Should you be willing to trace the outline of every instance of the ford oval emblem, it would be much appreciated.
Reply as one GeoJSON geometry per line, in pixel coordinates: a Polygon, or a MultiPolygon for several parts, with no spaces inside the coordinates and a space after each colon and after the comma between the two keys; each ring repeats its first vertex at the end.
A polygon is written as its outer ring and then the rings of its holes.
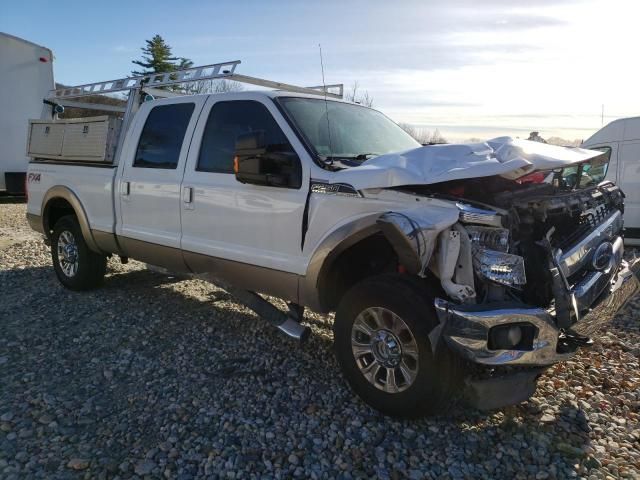
{"type": "Polygon", "coordinates": [[[592,258],[592,268],[597,271],[605,270],[610,266],[613,255],[613,245],[609,242],[604,242],[598,246],[595,251],[592,258]]]}

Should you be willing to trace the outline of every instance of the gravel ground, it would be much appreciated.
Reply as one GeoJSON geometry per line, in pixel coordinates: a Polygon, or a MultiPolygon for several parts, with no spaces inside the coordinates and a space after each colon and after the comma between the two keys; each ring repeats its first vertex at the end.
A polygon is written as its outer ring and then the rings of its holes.
{"type": "Polygon", "coordinates": [[[325,317],[309,314],[305,320],[314,330],[309,343],[299,348],[226,294],[205,282],[167,277],[144,270],[138,262],[122,265],[111,259],[104,289],[78,294],[63,289],[54,276],[47,247],[26,225],[24,204],[0,204],[0,477],[5,478],[259,478],[559,478],[640,478],[640,357],[639,300],[634,301],[596,340],[594,348],[579,353],[573,360],[553,367],[541,378],[536,396],[522,405],[490,413],[459,411],[447,417],[404,422],[386,418],[359,402],[342,380],[332,353],[330,323],[325,317]]]}

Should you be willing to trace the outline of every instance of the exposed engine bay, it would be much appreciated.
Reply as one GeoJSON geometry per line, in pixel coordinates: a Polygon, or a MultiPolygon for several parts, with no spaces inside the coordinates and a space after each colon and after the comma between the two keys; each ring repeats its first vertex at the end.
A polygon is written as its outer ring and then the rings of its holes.
{"type": "MultiPolygon", "coordinates": [[[[553,284],[549,268],[553,255],[559,250],[563,251],[573,246],[616,211],[624,212],[623,195],[617,186],[609,182],[579,190],[575,190],[552,183],[523,183],[498,177],[489,177],[448,182],[419,189],[416,193],[442,195],[460,200],[473,207],[487,211],[502,209],[506,214],[501,216],[503,230],[493,230],[487,229],[478,231],[478,227],[467,227],[472,237],[482,235],[479,240],[504,247],[498,249],[525,258],[526,283],[509,293],[518,297],[526,303],[547,308],[553,299],[553,284]],[[491,238],[501,234],[500,239],[491,238]]],[[[581,279],[581,275],[572,275],[568,280],[570,285],[576,283],[581,279]]],[[[472,218],[466,223],[475,223],[472,218]]]]}

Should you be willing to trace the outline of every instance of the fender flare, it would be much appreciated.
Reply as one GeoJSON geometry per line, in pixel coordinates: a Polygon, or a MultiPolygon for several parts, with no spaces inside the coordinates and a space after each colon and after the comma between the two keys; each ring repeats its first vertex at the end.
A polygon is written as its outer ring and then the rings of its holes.
{"type": "Polygon", "coordinates": [[[42,223],[47,238],[52,227],[49,223],[49,210],[51,201],[59,198],[63,199],[69,203],[75,212],[82,234],[87,245],[91,250],[97,253],[102,253],[96,243],[91,230],[86,212],[77,196],[72,190],[65,186],[58,185],[49,189],[43,197],[41,209],[42,215],[42,223]]]}
{"type": "Polygon", "coordinates": [[[312,309],[319,312],[327,312],[327,308],[323,301],[319,288],[320,281],[330,270],[333,263],[339,255],[349,247],[381,230],[377,221],[382,212],[376,212],[354,220],[339,226],[325,236],[315,248],[308,264],[305,276],[300,279],[299,290],[300,303],[308,306],[312,309]]]}
{"type": "Polygon", "coordinates": [[[360,241],[380,231],[384,236],[410,274],[423,275],[433,253],[438,234],[457,222],[459,214],[457,209],[439,208],[431,210],[430,215],[411,209],[406,209],[395,211],[380,211],[363,216],[339,226],[323,238],[312,254],[305,276],[299,284],[299,297],[301,302],[320,312],[326,312],[328,307],[321,289],[323,280],[328,275],[335,260],[345,250],[360,241]]]}

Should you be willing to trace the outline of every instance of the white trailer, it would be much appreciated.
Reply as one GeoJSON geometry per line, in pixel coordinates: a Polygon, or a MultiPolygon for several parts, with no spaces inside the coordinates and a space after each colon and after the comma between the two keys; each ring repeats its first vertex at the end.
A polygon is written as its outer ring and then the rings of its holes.
{"type": "Polygon", "coordinates": [[[610,158],[606,179],[614,182],[621,188],[625,195],[625,242],[629,245],[640,245],[640,117],[618,119],[606,125],[581,144],[583,148],[602,150],[608,153],[610,158]]]}
{"type": "Polygon", "coordinates": [[[29,160],[26,149],[29,119],[40,118],[51,109],[44,109],[43,100],[49,91],[55,88],[53,76],[53,55],[50,49],[8,34],[0,32],[0,77],[2,81],[0,91],[0,193],[24,194],[25,176],[29,160]]]}

